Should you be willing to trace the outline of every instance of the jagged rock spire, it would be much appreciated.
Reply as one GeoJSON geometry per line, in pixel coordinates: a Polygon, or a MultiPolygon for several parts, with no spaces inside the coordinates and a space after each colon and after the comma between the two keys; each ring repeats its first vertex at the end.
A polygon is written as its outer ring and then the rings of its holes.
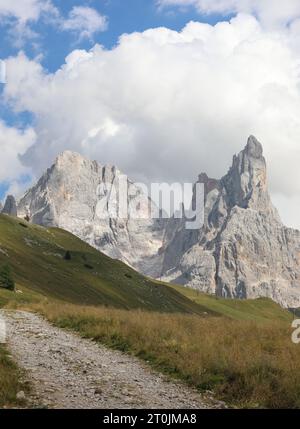
{"type": "Polygon", "coordinates": [[[232,208],[236,205],[243,208],[257,208],[264,209],[268,208],[270,204],[270,200],[267,188],[267,177],[266,162],[263,156],[263,149],[261,144],[254,136],[250,136],[244,149],[239,154],[234,156],[232,166],[227,175],[223,177],[222,181],[228,196],[228,203],[232,208]]]}

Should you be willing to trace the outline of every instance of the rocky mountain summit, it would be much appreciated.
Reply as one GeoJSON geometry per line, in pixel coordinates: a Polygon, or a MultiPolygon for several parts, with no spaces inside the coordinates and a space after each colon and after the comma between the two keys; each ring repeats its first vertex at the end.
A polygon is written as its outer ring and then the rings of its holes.
{"type": "Polygon", "coordinates": [[[199,175],[198,182],[204,184],[205,197],[204,226],[196,230],[186,230],[186,219],[153,219],[150,214],[158,209],[142,189],[126,178],[124,191],[124,175],[114,166],[102,166],[95,161],[89,161],[80,155],[67,151],[60,155],[53,166],[43,175],[36,185],[25,194],[18,203],[18,217],[28,217],[33,223],[64,228],[108,255],[123,261],[145,274],[192,287],[202,291],[230,298],[254,298],[266,295],[284,306],[300,307],[300,232],[286,227],[282,223],[276,209],[272,205],[268,191],[266,165],[261,144],[251,135],[246,146],[238,155],[234,156],[232,165],[227,174],[219,180],[210,178],[204,173],[199,175]],[[124,218],[114,211],[123,197],[126,192],[128,216],[124,218]],[[117,185],[118,193],[114,192],[112,185],[117,185]]]}
{"type": "MultiPolygon", "coordinates": [[[[203,228],[192,233],[184,228],[184,222],[178,225],[171,242],[165,244],[163,274],[166,280],[187,285],[209,293],[231,298],[246,298],[269,297],[284,306],[295,307],[300,306],[300,232],[286,227],[282,223],[276,210],[271,202],[267,187],[266,166],[262,145],[251,135],[244,150],[234,157],[232,166],[225,176],[207,189],[205,195],[205,222],[203,228]],[[180,247],[182,252],[178,254],[180,247]]],[[[207,178],[205,183],[212,183],[212,180],[207,178]]]]}

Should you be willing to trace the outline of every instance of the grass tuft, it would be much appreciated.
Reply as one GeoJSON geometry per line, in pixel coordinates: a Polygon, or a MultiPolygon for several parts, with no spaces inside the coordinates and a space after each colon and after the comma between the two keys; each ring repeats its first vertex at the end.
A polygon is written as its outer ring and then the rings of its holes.
{"type": "Polygon", "coordinates": [[[21,390],[20,379],[20,373],[16,365],[11,359],[8,354],[4,346],[0,345],[0,407],[19,407],[25,404],[17,400],[17,393],[21,390]]]}

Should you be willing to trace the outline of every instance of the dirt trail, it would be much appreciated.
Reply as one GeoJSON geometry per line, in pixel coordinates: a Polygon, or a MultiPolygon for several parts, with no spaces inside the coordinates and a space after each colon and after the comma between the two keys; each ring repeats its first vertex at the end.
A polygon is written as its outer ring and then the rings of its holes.
{"type": "Polygon", "coordinates": [[[108,349],[89,340],[81,338],[75,334],[55,327],[39,316],[26,312],[1,310],[0,314],[6,321],[8,328],[8,348],[20,367],[24,369],[34,389],[28,401],[34,406],[41,406],[51,408],[199,408],[216,408],[221,405],[210,400],[205,400],[195,391],[177,382],[169,382],[167,378],[153,371],[137,359],[119,352],[108,349]]]}

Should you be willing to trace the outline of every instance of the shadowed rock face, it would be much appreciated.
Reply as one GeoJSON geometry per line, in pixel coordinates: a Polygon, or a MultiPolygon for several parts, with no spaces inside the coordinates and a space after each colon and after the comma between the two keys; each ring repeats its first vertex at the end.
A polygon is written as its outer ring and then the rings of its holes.
{"type": "MultiPolygon", "coordinates": [[[[147,215],[149,206],[155,210],[154,204],[128,180],[133,206],[144,214],[144,219],[136,219],[130,216],[128,220],[112,218],[108,211],[106,219],[98,219],[96,211],[97,201],[97,187],[101,184],[103,192],[109,192],[109,185],[118,183],[121,173],[116,167],[102,166],[71,152],[64,152],[33,188],[28,191],[18,204],[19,216],[29,216],[32,222],[44,225],[58,226],[71,232],[113,258],[118,258],[145,274],[186,285],[203,291],[231,298],[255,298],[261,296],[270,297],[284,306],[300,307],[300,232],[283,226],[276,209],[272,205],[268,191],[266,166],[262,146],[255,137],[250,136],[245,148],[233,158],[232,165],[227,174],[219,180],[210,178],[203,172],[197,180],[204,183],[205,197],[205,225],[199,230],[185,230],[185,219],[153,220],[147,215]]],[[[109,195],[110,203],[116,203],[116,196],[109,195]]]]}
{"type": "Polygon", "coordinates": [[[2,214],[6,214],[12,216],[17,216],[17,207],[15,198],[12,195],[8,195],[5,202],[4,207],[2,210],[2,214]]]}

